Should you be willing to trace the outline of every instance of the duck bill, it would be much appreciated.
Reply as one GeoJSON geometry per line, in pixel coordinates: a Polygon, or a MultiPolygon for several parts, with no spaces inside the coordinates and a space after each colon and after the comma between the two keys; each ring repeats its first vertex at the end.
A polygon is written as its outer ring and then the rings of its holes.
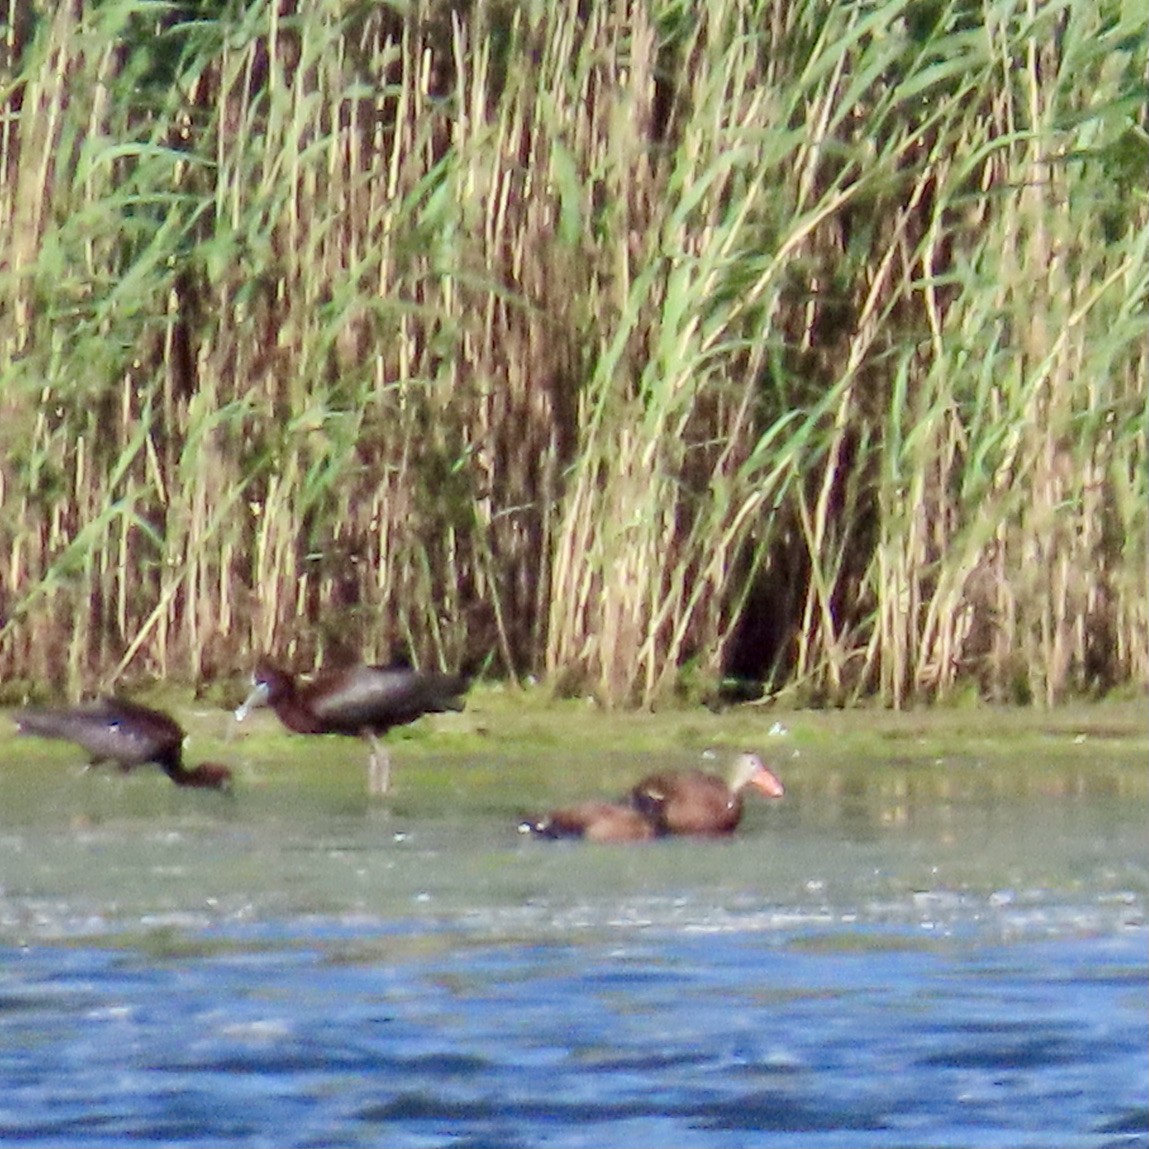
{"type": "Polygon", "coordinates": [[[751,777],[750,784],[768,797],[776,799],[784,796],[784,788],[782,782],[774,772],[765,766],[761,766],[751,777]]]}
{"type": "Polygon", "coordinates": [[[234,715],[237,722],[241,722],[245,720],[252,710],[268,705],[269,689],[265,683],[257,683],[242,704],[235,710],[234,715]]]}

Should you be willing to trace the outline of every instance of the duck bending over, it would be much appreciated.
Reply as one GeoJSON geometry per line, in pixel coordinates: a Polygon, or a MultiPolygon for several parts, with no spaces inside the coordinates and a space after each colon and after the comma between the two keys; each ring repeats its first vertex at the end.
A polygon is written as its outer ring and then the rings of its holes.
{"type": "Polygon", "coordinates": [[[91,765],[114,761],[124,772],[147,763],[157,763],[174,784],[187,788],[229,789],[232,782],[232,771],[224,765],[207,761],[195,767],[185,767],[181,755],[186,732],[171,716],[162,711],[114,697],[105,697],[91,703],[68,707],[25,709],[14,716],[20,733],[76,743],[89,754],[91,765]]]}

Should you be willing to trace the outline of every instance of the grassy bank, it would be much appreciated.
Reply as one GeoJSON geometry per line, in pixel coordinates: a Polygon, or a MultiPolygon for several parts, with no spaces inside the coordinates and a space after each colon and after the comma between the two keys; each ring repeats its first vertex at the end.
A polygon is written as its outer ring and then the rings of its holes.
{"type": "Polygon", "coordinates": [[[1149,796],[1149,774],[1143,769],[1149,744],[1142,703],[1067,704],[1050,712],[1014,707],[809,710],[749,706],[720,715],[698,708],[604,713],[588,699],[554,700],[544,687],[519,692],[496,686],[477,686],[464,713],[436,716],[394,731],[386,738],[393,760],[395,791],[384,803],[367,795],[367,745],[357,738],[300,736],[286,730],[267,712],[237,726],[228,708],[191,699],[190,691],[164,684],[144,693],[147,700],[171,710],[188,732],[187,759],[225,761],[236,774],[232,796],[176,790],[152,767],[124,776],[108,769],[82,773],[83,754],[65,743],[33,738],[0,738],[0,789],[5,817],[60,822],[63,812],[112,820],[159,809],[250,818],[310,808],[397,814],[470,813],[479,820],[495,810],[522,811],[590,798],[622,795],[637,778],[655,768],[699,766],[721,773],[737,751],[754,748],[778,771],[791,798],[822,814],[846,807],[888,828],[951,803],[1031,802],[1035,805],[1110,799],[1142,804],[1149,796]]]}
{"type": "Polygon", "coordinates": [[[447,5],[81,3],[51,11],[8,0],[0,115],[0,674],[15,692],[33,683],[75,693],[149,675],[210,682],[270,649],[306,666],[344,651],[532,676],[616,705],[711,689],[724,674],[758,679],[805,701],[907,703],[964,693],[1035,703],[1149,683],[1147,376],[1146,26],[1130,7],[1091,2],[839,5],[817,0],[779,4],[447,5]]]}

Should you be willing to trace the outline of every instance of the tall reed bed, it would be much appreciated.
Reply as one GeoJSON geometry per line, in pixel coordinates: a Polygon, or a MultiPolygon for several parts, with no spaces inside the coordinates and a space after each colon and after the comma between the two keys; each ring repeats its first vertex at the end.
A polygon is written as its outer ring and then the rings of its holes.
{"type": "Polygon", "coordinates": [[[330,0],[197,6],[133,0],[42,6],[6,0],[0,97],[0,672],[6,680],[82,691],[147,673],[212,680],[268,648],[303,663],[352,654],[474,666],[593,692],[605,703],[642,703],[735,673],[835,704],[874,694],[895,706],[972,687],[989,697],[1052,702],[1065,693],[1149,682],[1146,463],[1146,27],[1130,7],[1091,0],[835,4],[831,0],[581,3],[350,5],[330,0]]]}

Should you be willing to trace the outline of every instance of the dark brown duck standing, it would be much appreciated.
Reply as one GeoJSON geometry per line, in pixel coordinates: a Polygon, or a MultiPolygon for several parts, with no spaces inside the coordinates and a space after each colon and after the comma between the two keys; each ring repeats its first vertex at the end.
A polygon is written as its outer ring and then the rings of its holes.
{"type": "Polygon", "coordinates": [[[726,779],[696,769],[658,772],[643,778],[631,791],[630,798],[632,805],[663,832],[674,834],[716,835],[732,833],[737,827],[743,814],[743,795],[747,787],[751,787],[771,798],[780,798],[785,790],[776,774],[765,765],[757,754],[746,752],[737,757],[726,779]]]}
{"type": "Polygon", "coordinates": [[[157,763],[176,785],[193,788],[228,789],[232,783],[232,772],[226,766],[208,762],[189,769],[182,762],[182,749],[185,733],[178,723],[164,712],[118,698],[104,698],[95,702],[74,707],[30,709],[17,713],[15,720],[20,733],[70,741],[77,744],[89,754],[91,763],[115,762],[125,771],[146,763],[157,763]]]}
{"type": "Polygon", "coordinates": [[[605,843],[648,840],[658,836],[658,830],[652,822],[633,806],[602,801],[589,801],[556,809],[543,816],[524,819],[519,826],[520,831],[538,837],[553,839],[573,838],[605,843]]]}
{"type": "Polygon", "coordinates": [[[338,734],[364,737],[371,747],[369,793],[386,794],[390,784],[390,763],[388,750],[380,745],[377,739],[393,727],[411,723],[426,714],[462,710],[469,682],[465,677],[401,666],[384,667],[359,664],[320,674],[306,684],[298,685],[294,677],[266,659],[259,662],[253,675],[253,690],[235,713],[236,721],[243,721],[253,708],[269,705],[288,729],[303,734],[338,734]]]}

